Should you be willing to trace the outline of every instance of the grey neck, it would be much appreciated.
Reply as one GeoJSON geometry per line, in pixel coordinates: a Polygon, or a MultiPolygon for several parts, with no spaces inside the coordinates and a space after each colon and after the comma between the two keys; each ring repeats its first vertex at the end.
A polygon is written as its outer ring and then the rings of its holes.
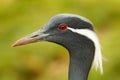
{"type": "Polygon", "coordinates": [[[72,48],[69,47],[68,51],[69,49],[70,58],[69,71],[69,75],[68,80],[87,80],[88,76],[91,66],[92,62],[94,58],[94,49],[95,51],[94,44],[93,46],[91,42],[90,44],[87,44],[79,46],[77,44],[76,48],[70,47],[72,48]]]}
{"type": "MultiPolygon", "coordinates": [[[[91,40],[86,37],[76,33],[74,33],[70,31],[68,31],[67,34],[66,33],[62,39],[60,38],[59,37],[56,41],[57,35],[54,39],[52,38],[51,42],[54,42],[61,45],[66,48],[69,52],[70,57],[69,72],[69,80],[87,80],[90,68],[91,68],[91,65],[94,58],[95,48],[94,44],[91,40]]],[[[61,38],[63,36],[62,34],[61,38]]]]}

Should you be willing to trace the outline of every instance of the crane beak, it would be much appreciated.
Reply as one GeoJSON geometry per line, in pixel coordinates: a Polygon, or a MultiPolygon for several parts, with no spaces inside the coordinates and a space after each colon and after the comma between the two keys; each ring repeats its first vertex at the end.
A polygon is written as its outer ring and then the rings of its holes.
{"type": "Polygon", "coordinates": [[[14,47],[23,45],[36,42],[44,40],[44,36],[45,37],[49,34],[46,34],[41,30],[38,31],[33,33],[29,35],[18,40],[14,43],[11,45],[14,47]]]}

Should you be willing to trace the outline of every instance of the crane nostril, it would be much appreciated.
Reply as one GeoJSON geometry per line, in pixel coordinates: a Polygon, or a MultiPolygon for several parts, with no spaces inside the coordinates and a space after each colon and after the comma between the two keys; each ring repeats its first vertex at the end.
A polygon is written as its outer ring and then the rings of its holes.
{"type": "Polygon", "coordinates": [[[33,38],[38,36],[40,35],[35,35],[33,36],[30,37],[33,38]]]}

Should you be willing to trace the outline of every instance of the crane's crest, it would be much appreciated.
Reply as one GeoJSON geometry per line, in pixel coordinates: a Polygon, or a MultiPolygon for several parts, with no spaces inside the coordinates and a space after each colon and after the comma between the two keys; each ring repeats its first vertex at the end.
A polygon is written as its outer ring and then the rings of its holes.
{"type": "Polygon", "coordinates": [[[74,29],[69,27],[67,28],[73,32],[77,33],[86,37],[92,41],[93,41],[95,48],[95,54],[94,58],[93,65],[97,71],[98,68],[99,70],[100,68],[101,75],[103,73],[102,60],[101,48],[97,35],[95,34],[96,33],[91,30],[87,29],[74,29]]]}

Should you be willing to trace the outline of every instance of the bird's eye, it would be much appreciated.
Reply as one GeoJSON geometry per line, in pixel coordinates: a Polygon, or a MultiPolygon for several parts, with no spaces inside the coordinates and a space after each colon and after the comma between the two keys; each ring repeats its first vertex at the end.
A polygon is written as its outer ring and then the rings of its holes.
{"type": "Polygon", "coordinates": [[[64,23],[63,23],[59,25],[59,30],[66,30],[67,29],[67,25],[64,23]]]}

